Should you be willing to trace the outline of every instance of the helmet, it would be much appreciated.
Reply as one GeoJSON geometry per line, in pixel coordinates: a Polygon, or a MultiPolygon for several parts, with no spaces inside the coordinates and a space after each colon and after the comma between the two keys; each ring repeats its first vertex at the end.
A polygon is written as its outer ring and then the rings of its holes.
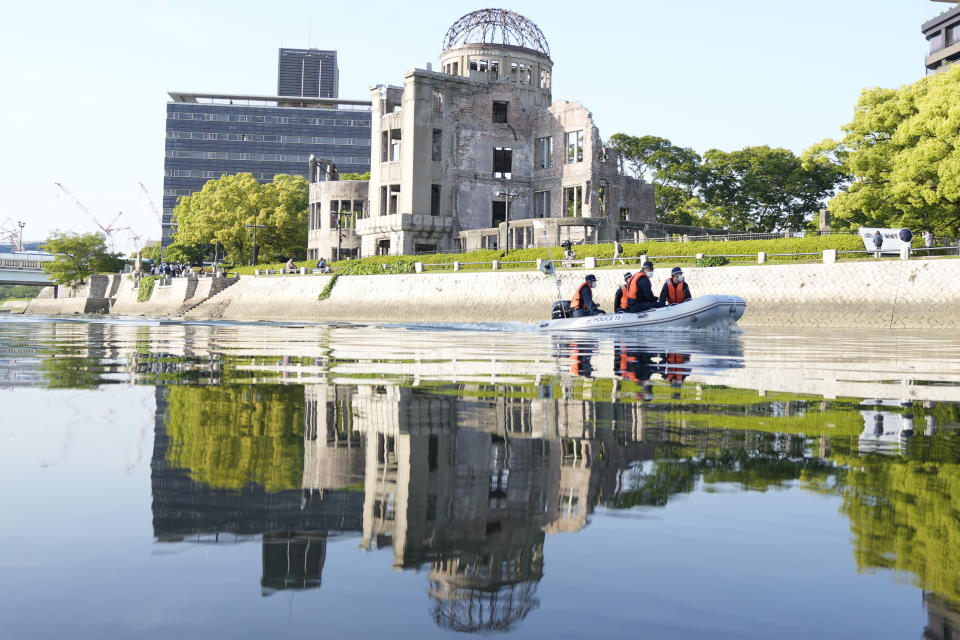
{"type": "Polygon", "coordinates": [[[682,274],[683,273],[681,268],[679,267],[674,267],[671,271],[671,276],[678,274],[682,274]]]}
{"type": "Polygon", "coordinates": [[[632,277],[632,273],[630,272],[626,272],[624,275],[624,279],[625,281],[630,279],[632,277]]]}
{"type": "Polygon", "coordinates": [[[642,267],[642,268],[646,269],[648,268],[652,270],[654,267],[653,263],[648,260],[643,262],[642,267]]]}
{"type": "Polygon", "coordinates": [[[597,280],[594,274],[589,274],[585,277],[585,281],[595,281],[597,280]]]}

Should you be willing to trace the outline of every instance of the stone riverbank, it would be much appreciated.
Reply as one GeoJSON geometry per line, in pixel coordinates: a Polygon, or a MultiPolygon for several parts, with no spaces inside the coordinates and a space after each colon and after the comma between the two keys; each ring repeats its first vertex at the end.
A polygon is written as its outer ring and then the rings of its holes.
{"type": "MultiPolygon", "coordinates": [[[[132,280],[122,278],[109,301],[111,315],[184,317],[190,319],[383,322],[485,322],[508,321],[533,322],[547,318],[556,293],[555,280],[534,271],[497,271],[339,277],[326,300],[317,299],[333,276],[323,275],[243,276],[238,281],[225,279],[192,280],[176,278],[156,289],[148,302],[137,302],[132,280]]],[[[944,258],[845,262],[826,264],[756,265],[683,269],[694,296],[714,293],[739,295],[747,301],[747,310],[740,323],[744,326],[785,326],[903,328],[960,328],[960,260],[944,258]]],[[[629,267],[595,270],[599,282],[594,294],[602,307],[611,311],[613,294],[629,267]]],[[[53,297],[31,303],[26,313],[56,314],[80,312],[77,298],[65,298],[59,311],[53,297]]],[[[563,296],[569,299],[586,270],[561,270],[563,296]]],[[[662,269],[655,272],[654,282],[657,293],[669,271],[662,269]]],[[[101,289],[113,290],[113,279],[101,289]]],[[[100,302],[84,306],[103,308],[100,302]]]]}

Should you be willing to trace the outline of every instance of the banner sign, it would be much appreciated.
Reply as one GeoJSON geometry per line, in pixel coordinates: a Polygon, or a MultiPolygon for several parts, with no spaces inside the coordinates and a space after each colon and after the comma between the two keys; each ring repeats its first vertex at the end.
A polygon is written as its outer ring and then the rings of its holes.
{"type": "Polygon", "coordinates": [[[902,246],[910,246],[913,234],[910,230],[905,228],[899,229],[860,227],[858,232],[864,243],[865,249],[870,252],[878,251],[874,242],[875,232],[879,230],[883,239],[883,242],[879,250],[881,253],[894,253],[899,254],[902,246]]]}

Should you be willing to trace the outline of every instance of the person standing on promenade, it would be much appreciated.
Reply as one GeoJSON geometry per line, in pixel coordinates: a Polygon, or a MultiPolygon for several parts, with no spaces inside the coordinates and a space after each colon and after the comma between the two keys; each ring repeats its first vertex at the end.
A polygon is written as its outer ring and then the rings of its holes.
{"type": "Polygon", "coordinates": [[[880,259],[881,255],[881,250],[883,243],[883,237],[880,230],[878,228],[875,232],[873,239],[873,242],[875,250],[875,257],[880,259]]]}
{"type": "Polygon", "coordinates": [[[619,259],[620,264],[626,264],[622,257],[623,249],[622,245],[619,240],[615,240],[614,244],[614,248],[613,263],[615,265],[619,259]]]}

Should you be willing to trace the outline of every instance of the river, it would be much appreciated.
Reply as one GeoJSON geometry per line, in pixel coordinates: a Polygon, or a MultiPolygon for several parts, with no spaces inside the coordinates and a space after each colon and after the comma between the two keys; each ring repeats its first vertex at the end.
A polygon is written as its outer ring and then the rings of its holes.
{"type": "Polygon", "coordinates": [[[0,549],[0,636],[7,638],[119,637],[449,637],[451,631],[522,638],[645,637],[662,638],[954,637],[960,629],[960,337],[934,331],[750,329],[738,334],[549,335],[522,324],[431,325],[204,323],[79,318],[70,320],[0,316],[0,549]]]}

